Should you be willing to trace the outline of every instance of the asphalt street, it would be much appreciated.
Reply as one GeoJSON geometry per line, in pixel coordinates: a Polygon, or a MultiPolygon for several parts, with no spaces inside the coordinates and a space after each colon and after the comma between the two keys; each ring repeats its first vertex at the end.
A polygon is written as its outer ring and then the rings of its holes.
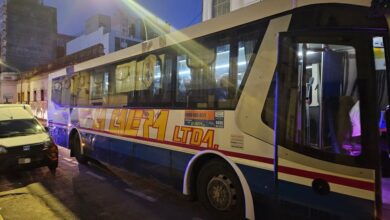
{"type": "MultiPolygon", "coordinates": [[[[73,158],[69,158],[69,151],[64,148],[60,148],[60,156],[59,167],[55,175],[51,174],[48,168],[44,167],[27,171],[13,172],[0,175],[0,192],[18,189],[34,184],[38,184],[71,213],[70,218],[83,219],[141,219],[146,220],[151,219],[189,219],[194,220],[209,219],[207,212],[198,202],[190,200],[174,189],[155,180],[141,177],[129,172],[122,172],[121,175],[116,175],[121,171],[117,170],[109,169],[101,164],[93,163],[86,165],[81,165],[73,158]]],[[[28,209],[21,203],[17,202],[20,212],[17,216],[14,211],[12,217],[23,219],[22,214],[23,210],[33,210],[35,209],[28,209]]],[[[17,192],[12,198],[17,199],[17,192]]],[[[0,215],[2,212],[1,208],[8,208],[6,207],[0,207],[0,215]]],[[[3,214],[4,219],[8,218],[3,214]]],[[[38,207],[34,210],[38,212],[38,207]]]]}

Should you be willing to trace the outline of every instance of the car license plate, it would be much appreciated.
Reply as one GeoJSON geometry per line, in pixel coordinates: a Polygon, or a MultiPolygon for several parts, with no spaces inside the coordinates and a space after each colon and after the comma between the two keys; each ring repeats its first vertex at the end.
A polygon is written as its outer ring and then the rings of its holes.
{"type": "Polygon", "coordinates": [[[31,158],[19,158],[18,161],[19,164],[26,164],[31,163],[31,158]]]}

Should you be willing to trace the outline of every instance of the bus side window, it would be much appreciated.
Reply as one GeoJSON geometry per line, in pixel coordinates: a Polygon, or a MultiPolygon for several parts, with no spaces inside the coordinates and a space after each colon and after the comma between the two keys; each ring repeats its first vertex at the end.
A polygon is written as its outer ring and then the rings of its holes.
{"type": "Polygon", "coordinates": [[[131,61],[125,63],[117,64],[113,69],[110,75],[109,101],[108,101],[110,106],[118,106],[120,107],[127,106],[129,102],[134,99],[135,84],[136,70],[137,61],[131,61]]]}
{"type": "Polygon", "coordinates": [[[172,64],[167,63],[172,61],[169,55],[163,53],[158,55],[152,54],[145,57],[142,61],[138,61],[140,64],[140,74],[136,83],[138,85],[137,90],[137,103],[141,106],[165,106],[170,104],[171,100],[170,96],[165,94],[171,90],[171,70],[172,64]]]}
{"type": "Polygon", "coordinates": [[[73,91],[73,98],[75,102],[75,106],[88,106],[89,104],[89,99],[90,91],[89,93],[90,85],[90,71],[82,71],[73,76],[74,82],[73,91]]]}
{"type": "Polygon", "coordinates": [[[243,84],[249,71],[250,61],[251,63],[260,35],[260,31],[253,26],[234,31],[229,35],[217,35],[185,43],[182,48],[178,50],[177,63],[176,102],[179,106],[188,108],[227,109],[234,109],[238,101],[240,93],[240,88],[243,88],[243,84]]]}
{"type": "Polygon", "coordinates": [[[73,98],[72,93],[73,87],[73,81],[71,77],[66,76],[62,78],[61,95],[61,105],[66,106],[74,105],[73,104],[73,98]]]}
{"type": "Polygon", "coordinates": [[[230,107],[231,99],[230,91],[233,91],[229,88],[234,88],[235,86],[230,81],[230,44],[225,44],[223,45],[217,46],[216,51],[216,60],[214,65],[215,79],[216,83],[214,97],[218,107],[230,107]]]}
{"type": "Polygon", "coordinates": [[[162,71],[161,76],[161,80],[160,84],[162,88],[161,95],[161,101],[164,103],[170,103],[169,106],[171,106],[172,102],[172,93],[173,93],[172,89],[172,85],[173,65],[173,59],[172,55],[166,53],[162,59],[161,57],[161,61],[163,65],[161,67],[162,71]]]}
{"type": "Polygon", "coordinates": [[[94,106],[99,105],[107,105],[108,85],[108,72],[104,69],[98,69],[100,68],[93,70],[93,74],[91,74],[90,91],[90,105],[94,106]]]}
{"type": "Polygon", "coordinates": [[[62,78],[64,77],[60,77],[52,80],[52,95],[51,99],[55,104],[59,105],[63,104],[61,103],[62,93],[62,78]]]}
{"type": "Polygon", "coordinates": [[[182,103],[186,103],[188,102],[188,98],[191,88],[191,84],[190,86],[191,80],[191,73],[190,69],[187,65],[186,62],[187,56],[185,55],[181,55],[177,56],[177,62],[176,67],[177,65],[177,69],[176,98],[176,102],[182,103]]]}

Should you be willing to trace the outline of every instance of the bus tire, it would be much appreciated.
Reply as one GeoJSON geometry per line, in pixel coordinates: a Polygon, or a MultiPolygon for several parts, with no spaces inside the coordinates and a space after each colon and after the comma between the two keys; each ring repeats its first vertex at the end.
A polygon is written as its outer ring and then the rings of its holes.
{"type": "Polygon", "coordinates": [[[73,143],[72,150],[74,151],[74,155],[77,161],[81,164],[87,164],[88,162],[87,157],[81,153],[81,151],[80,138],[78,134],[75,134],[72,139],[73,143]]]}
{"type": "Polygon", "coordinates": [[[236,174],[229,164],[219,159],[213,159],[202,167],[199,172],[196,182],[197,194],[199,200],[211,213],[214,217],[224,219],[245,219],[245,211],[244,196],[241,184],[236,174]]]}

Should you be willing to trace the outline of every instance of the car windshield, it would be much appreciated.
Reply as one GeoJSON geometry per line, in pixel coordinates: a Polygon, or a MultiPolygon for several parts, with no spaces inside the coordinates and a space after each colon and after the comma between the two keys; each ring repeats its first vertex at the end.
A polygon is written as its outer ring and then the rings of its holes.
{"type": "Polygon", "coordinates": [[[44,127],[38,123],[35,119],[23,119],[19,120],[14,120],[0,121],[0,138],[13,137],[18,136],[22,136],[41,133],[45,131],[44,127]]]}

